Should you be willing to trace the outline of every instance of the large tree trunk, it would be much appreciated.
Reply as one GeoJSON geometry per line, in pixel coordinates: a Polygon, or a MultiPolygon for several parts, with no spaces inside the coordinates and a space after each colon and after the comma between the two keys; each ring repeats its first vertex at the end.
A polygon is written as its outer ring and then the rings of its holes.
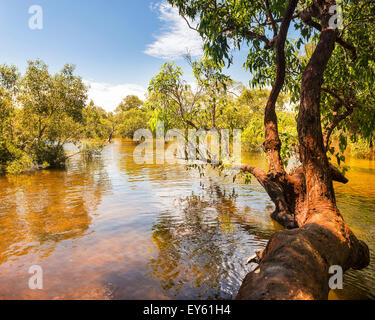
{"type": "Polygon", "coordinates": [[[366,267],[369,262],[369,252],[367,246],[356,238],[346,225],[338,211],[328,207],[316,207],[317,213],[309,218],[304,226],[297,229],[279,232],[272,237],[262,255],[259,266],[252,272],[247,275],[237,295],[237,299],[327,299],[329,291],[329,268],[334,265],[340,265],[344,271],[350,268],[359,269],[366,267]]]}
{"type": "Polygon", "coordinates": [[[329,164],[323,139],[320,115],[320,101],[324,70],[332,54],[336,39],[336,31],[329,27],[328,22],[330,18],[329,7],[336,3],[332,0],[314,0],[316,18],[321,20],[321,36],[314,53],[304,73],[301,86],[300,107],[298,122],[298,132],[302,165],[293,175],[289,175],[280,168],[279,147],[272,148],[271,140],[276,142],[277,127],[274,126],[274,113],[266,110],[266,129],[271,126],[271,131],[266,137],[266,150],[270,164],[270,172],[266,174],[252,168],[246,168],[254,174],[276,204],[275,219],[286,227],[298,227],[297,229],[278,232],[272,237],[264,251],[260,254],[259,265],[255,270],[247,275],[237,295],[237,299],[327,299],[329,291],[329,268],[334,265],[340,265],[344,271],[350,268],[359,269],[366,267],[369,263],[369,250],[365,243],[357,239],[345,223],[337,208],[332,180],[346,181],[335,168],[329,164]],[[293,216],[296,226],[292,223],[293,216]]]}

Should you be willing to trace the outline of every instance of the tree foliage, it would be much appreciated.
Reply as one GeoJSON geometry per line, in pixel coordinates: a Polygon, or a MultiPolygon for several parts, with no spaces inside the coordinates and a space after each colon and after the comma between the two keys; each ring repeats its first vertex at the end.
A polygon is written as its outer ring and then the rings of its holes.
{"type": "MultiPolygon", "coordinates": [[[[339,159],[343,159],[343,152],[346,148],[348,137],[353,142],[364,138],[369,143],[373,138],[375,124],[374,109],[374,77],[375,73],[374,28],[375,22],[374,18],[375,4],[370,1],[357,1],[343,0],[338,2],[343,14],[343,24],[338,34],[337,44],[325,72],[321,110],[323,128],[334,131],[335,144],[340,146],[335,150],[331,147],[326,149],[339,159]]],[[[250,85],[254,87],[272,86],[276,75],[276,52],[275,45],[284,15],[288,7],[289,1],[239,0],[211,1],[201,0],[168,0],[172,5],[177,7],[181,15],[192,20],[196,24],[189,27],[197,30],[203,38],[206,55],[218,65],[231,64],[233,59],[232,54],[234,49],[246,49],[248,53],[244,66],[252,75],[250,85]]],[[[282,90],[291,94],[292,102],[298,104],[302,76],[317,43],[321,28],[314,16],[313,0],[300,0],[292,17],[292,28],[285,42],[286,80],[282,90]]]]}
{"type": "Polygon", "coordinates": [[[17,67],[4,65],[0,66],[1,100],[1,129],[0,134],[1,156],[1,169],[10,173],[18,173],[29,169],[34,165],[46,167],[56,167],[64,165],[66,158],[63,147],[66,142],[77,142],[81,137],[82,112],[86,105],[87,89],[81,78],[74,75],[74,66],[66,65],[58,74],[51,75],[46,64],[39,60],[29,62],[25,74],[21,76],[17,71],[17,67]]]}
{"type": "Polygon", "coordinates": [[[118,106],[115,111],[116,113],[123,112],[127,111],[134,108],[141,108],[143,105],[144,104],[142,100],[140,100],[138,96],[134,95],[127,95],[123,100],[118,106]]]}

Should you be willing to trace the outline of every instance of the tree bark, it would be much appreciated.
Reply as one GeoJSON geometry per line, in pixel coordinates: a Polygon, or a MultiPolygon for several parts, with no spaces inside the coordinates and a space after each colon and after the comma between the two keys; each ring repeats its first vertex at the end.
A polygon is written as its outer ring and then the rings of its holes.
{"type": "Polygon", "coordinates": [[[368,247],[362,242],[358,240],[348,228],[337,210],[327,207],[318,207],[316,215],[310,217],[302,228],[279,232],[272,237],[263,253],[259,266],[252,272],[247,275],[237,295],[237,299],[255,300],[266,299],[283,299],[294,300],[327,299],[329,291],[329,268],[333,265],[340,265],[344,271],[350,268],[359,269],[366,267],[369,262],[369,254],[368,247]]]}
{"type": "MultiPolygon", "coordinates": [[[[347,181],[338,170],[328,162],[321,126],[320,103],[324,71],[334,49],[337,32],[329,27],[329,8],[336,3],[332,0],[314,0],[314,13],[321,21],[321,32],[319,41],[302,77],[298,123],[298,133],[302,166],[292,174],[286,174],[282,167],[279,150],[280,144],[278,139],[276,115],[271,103],[275,100],[274,93],[280,84],[278,76],[270,98],[270,105],[267,104],[265,119],[266,131],[265,149],[270,163],[270,172],[266,174],[254,174],[275,203],[276,209],[274,218],[286,227],[293,227],[289,220],[284,218],[293,216],[297,229],[278,232],[273,236],[260,256],[259,266],[245,277],[236,299],[327,299],[329,291],[329,268],[334,265],[340,265],[344,270],[365,268],[369,263],[369,249],[365,243],[357,239],[345,223],[337,207],[332,181],[337,180],[346,183],[347,181]]],[[[293,15],[297,1],[290,1],[284,21],[293,15]],[[292,12],[288,11],[294,5],[292,12]]],[[[282,32],[284,23],[282,23],[279,36],[282,32]]]]}
{"type": "Polygon", "coordinates": [[[285,174],[284,168],[280,154],[281,144],[278,132],[278,127],[276,111],[276,103],[279,95],[284,84],[286,72],[285,71],[286,67],[285,54],[285,43],[292,17],[298,2],[298,0],[290,0],[284,19],[281,25],[279,33],[276,38],[275,48],[276,64],[276,78],[269,97],[265,110],[264,122],[265,128],[265,141],[263,145],[264,150],[267,156],[269,168],[269,172],[273,174],[285,174]]]}
{"type": "MultiPolygon", "coordinates": [[[[276,103],[285,81],[286,72],[285,43],[292,18],[298,2],[298,0],[290,0],[287,7],[279,32],[275,37],[276,77],[268,100],[265,109],[264,121],[265,131],[265,139],[263,147],[267,157],[269,170],[266,176],[261,180],[257,178],[258,180],[265,189],[275,204],[276,208],[271,217],[284,226],[288,228],[295,228],[297,225],[294,213],[295,201],[295,196],[293,192],[294,187],[289,183],[280,154],[281,146],[281,142],[278,131],[278,124],[276,112],[276,103]]],[[[274,31],[276,34],[277,28],[274,31]]]]}

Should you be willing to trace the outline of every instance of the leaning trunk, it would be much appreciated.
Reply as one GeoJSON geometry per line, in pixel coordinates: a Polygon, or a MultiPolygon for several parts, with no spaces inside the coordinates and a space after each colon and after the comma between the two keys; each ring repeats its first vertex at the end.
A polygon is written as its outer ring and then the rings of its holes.
{"type": "Polygon", "coordinates": [[[357,240],[353,233],[348,228],[337,210],[330,208],[319,207],[316,214],[310,217],[304,226],[298,229],[279,232],[273,236],[262,254],[259,266],[252,272],[247,275],[237,295],[237,299],[283,299],[294,300],[327,299],[329,292],[329,267],[336,265],[341,266],[344,271],[350,268],[359,269],[366,267],[369,262],[369,252],[367,246],[361,241],[357,240]]]}

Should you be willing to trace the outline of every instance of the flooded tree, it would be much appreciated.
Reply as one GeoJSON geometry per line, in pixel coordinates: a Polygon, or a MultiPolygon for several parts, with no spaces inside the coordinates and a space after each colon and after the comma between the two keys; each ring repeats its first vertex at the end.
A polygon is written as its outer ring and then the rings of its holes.
{"type": "MultiPolygon", "coordinates": [[[[259,266],[247,275],[238,294],[238,299],[327,299],[329,291],[329,270],[332,265],[340,265],[344,270],[365,268],[369,263],[369,250],[366,244],[356,238],[343,219],[337,207],[333,181],[348,182],[343,174],[330,163],[328,155],[330,136],[335,129],[347,121],[353,113],[362,115],[362,124],[365,125],[369,102],[373,104],[374,62],[374,27],[374,4],[366,1],[346,1],[340,2],[346,19],[339,27],[336,2],[332,0],[244,1],[168,0],[171,4],[177,6],[190,27],[198,31],[204,40],[205,52],[220,65],[224,61],[232,62],[231,48],[248,45],[249,51],[245,65],[253,74],[252,85],[257,86],[273,85],[264,112],[265,140],[263,146],[268,162],[268,172],[250,165],[242,165],[242,170],[252,173],[264,188],[276,206],[271,217],[290,230],[279,232],[272,237],[264,251],[258,257],[259,266]],[[289,173],[285,169],[281,153],[282,145],[279,135],[276,103],[282,90],[291,90],[296,101],[298,96],[298,117],[297,121],[300,167],[289,173]],[[302,59],[300,47],[311,44],[311,52],[302,59]],[[293,27],[296,31],[294,41],[287,39],[288,33],[293,27]],[[323,134],[322,121],[325,127],[323,134]]],[[[345,143],[341,143],[341,151],[345,150],[345,143]]],[[[335,153],[340,161],[344,158],[339,154],[335,153]]]]}
{"type": "Polygon", "coordinates": [[[46,64],[42,60],[29,61],[25,72],[22,76],[15,66],[0,65],[0,173],[18,174],[28,171],[41,168],[64,168],[69,157],[66,153],[64,147],[69,143],[77,145],[83,155],[90,155],[100,152],[105,141],[110,140],[113,134],[115,121],[112,114],[97,106],[92,102],[86,105],[88,89],[81,77],[75,75],[75,66],[66,64],[61,71],[55,74],[50,73],[46,64]],[[82,139],[89,139],[91,142],[82,143],[82,139]]]}

